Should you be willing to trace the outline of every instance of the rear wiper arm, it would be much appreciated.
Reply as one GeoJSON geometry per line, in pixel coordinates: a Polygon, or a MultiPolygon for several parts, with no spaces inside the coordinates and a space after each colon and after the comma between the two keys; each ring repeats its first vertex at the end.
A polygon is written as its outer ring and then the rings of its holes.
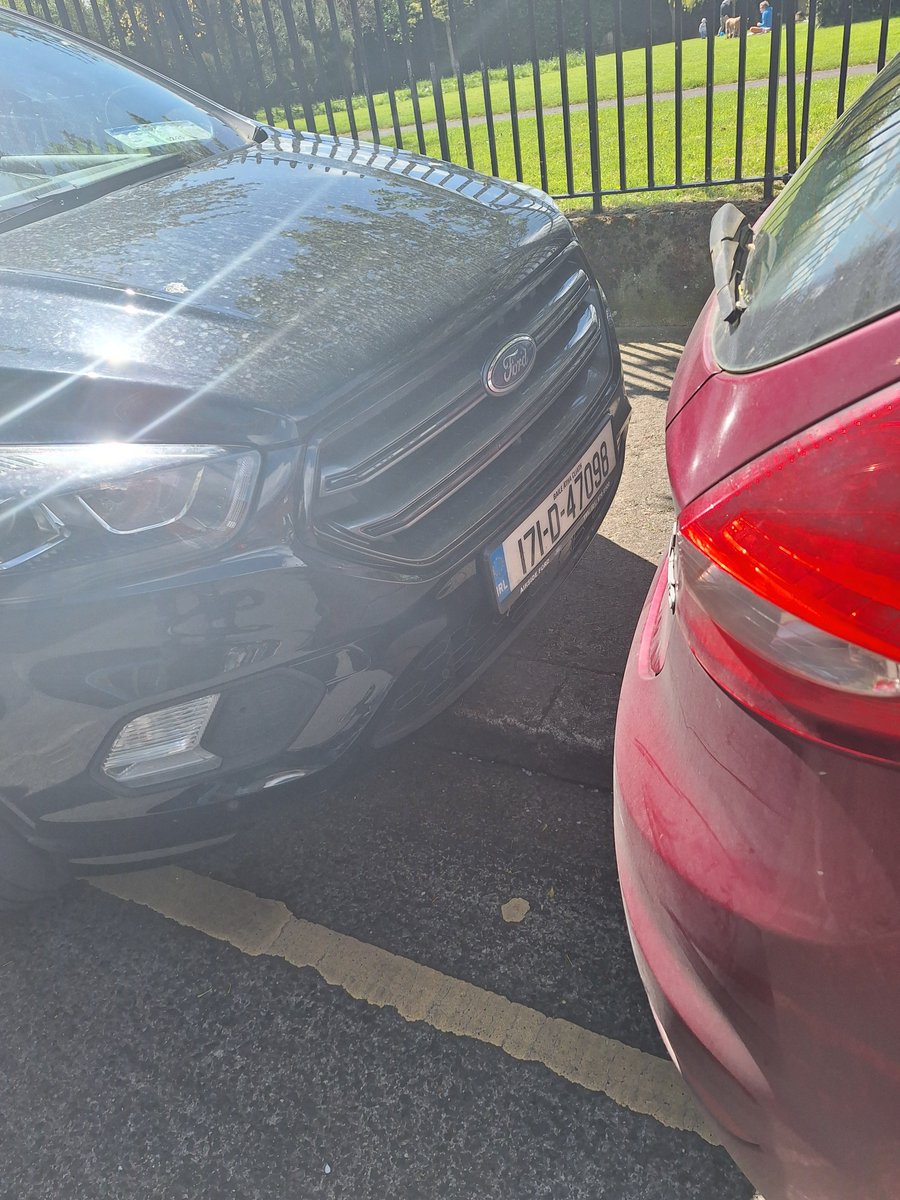
{"type": "Polygon", "coordinates": [[[753,230],[747,217],[733,203],[725,203],[715,214],[711,223],[709,244],[713,270],[715,291],[723,318],[728,324],[736,325],[747,305],[740,292],[740,288],[753,240],[753,230]]]}

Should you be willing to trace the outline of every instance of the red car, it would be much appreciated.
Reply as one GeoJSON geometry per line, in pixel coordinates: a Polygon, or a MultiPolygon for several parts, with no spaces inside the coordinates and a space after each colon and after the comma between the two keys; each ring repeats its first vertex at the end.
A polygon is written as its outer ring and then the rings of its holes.
{"type": "Polygon", "coordinates": [[[621,885],[636,957],[660,1030],[672,1057],[713,1119],[725,1146],[767,1200],[898,1200],[900,1191],[900,62],[897,58],[832,130],[753,230],[731,205],[716,215],[711,242],[717,289],[693,331],[674,381],[668,410],[667,459],[677,515],[672,545],[648,596],[632,646],[618,716],[615,769],[616,836],[621,885]]]}

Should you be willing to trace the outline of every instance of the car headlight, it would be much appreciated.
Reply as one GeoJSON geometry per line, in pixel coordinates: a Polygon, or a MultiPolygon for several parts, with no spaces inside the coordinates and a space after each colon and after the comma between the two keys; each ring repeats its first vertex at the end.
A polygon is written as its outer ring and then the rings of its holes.
{"type": "Polygon", "coordinates": [[[132,552],[181,550],[198,552],[222,545],[239,531],[249,513],[261,462],[257,451],[233,451],[212,445],[143,445],[110,442],[84,445],[0,446],[0,568],[8,569],[54,551],[62,555],[59,565],[93,561],[132,552]]]}

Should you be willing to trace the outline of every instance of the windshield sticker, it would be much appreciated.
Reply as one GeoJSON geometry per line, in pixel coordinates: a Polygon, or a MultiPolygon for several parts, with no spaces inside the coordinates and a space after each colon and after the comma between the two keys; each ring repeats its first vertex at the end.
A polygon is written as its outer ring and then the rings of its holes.
{"type": "Polygon", "coordinates": [[[212,135],[210,130],[189,120],[182,120],[126,126],[106,130],[107,135],[130,150],[148,150],[167,145],[209,139],[212,135]]]}

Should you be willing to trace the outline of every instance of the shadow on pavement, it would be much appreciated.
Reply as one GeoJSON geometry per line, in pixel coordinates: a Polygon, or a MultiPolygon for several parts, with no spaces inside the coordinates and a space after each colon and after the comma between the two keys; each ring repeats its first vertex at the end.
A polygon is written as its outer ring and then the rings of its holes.
{"type": "Polygon", "coordinates": [[[418,737],[447,750],[465,747],[468,753],[604,790],[610,789],[615,720],[621,681],[634,631],[656,565],[600,535],[594,539],[575,571],[507,651],[454,706],[423,729],[418,737]]]}
{"type": "Polygon", "coordinates": [[[629,395],[649,396],[656,399],[667,400],[673,376],[684,347],[684,341],[673,337],[653,340],[623,340],[620,347],[626,389],[629,395]]]}

